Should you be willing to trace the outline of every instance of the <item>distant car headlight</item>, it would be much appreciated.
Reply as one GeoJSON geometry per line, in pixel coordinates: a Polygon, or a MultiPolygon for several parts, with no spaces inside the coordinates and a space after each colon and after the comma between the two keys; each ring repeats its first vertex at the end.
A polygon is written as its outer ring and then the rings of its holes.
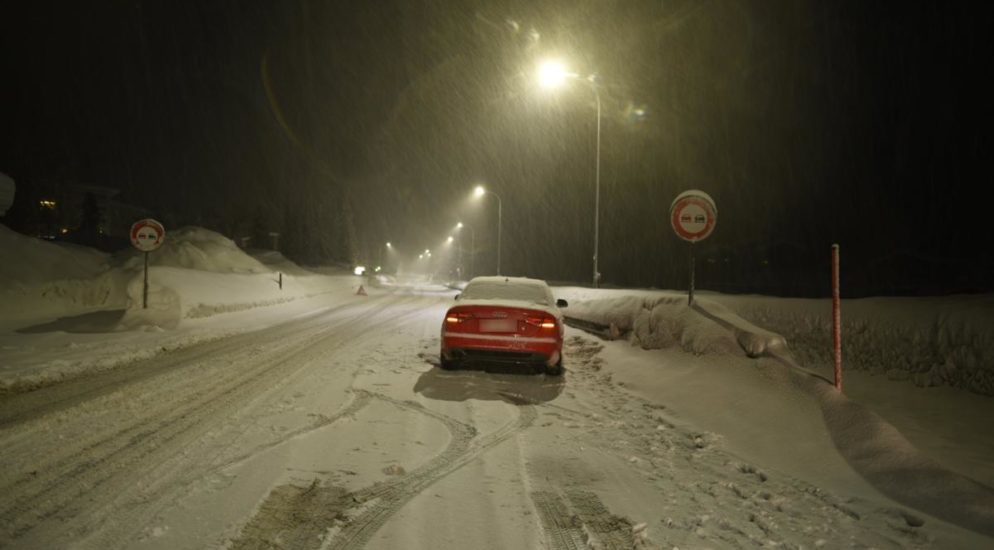
{"type": "Polygon", "coordinates": [[[354,274],[357,275],[363,275],[367,269],[363,266],[356,266],[354,269],[354,274]]]}

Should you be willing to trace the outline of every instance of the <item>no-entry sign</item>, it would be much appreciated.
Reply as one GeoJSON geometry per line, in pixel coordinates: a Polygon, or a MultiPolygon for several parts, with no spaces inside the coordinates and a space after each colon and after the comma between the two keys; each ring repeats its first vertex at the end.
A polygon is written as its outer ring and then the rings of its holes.
{"type": "Polygon", "coordinates": [[[670,214],[672,226],[675,232],[680,238],[693,243],[705,239],[713,232],[716,222],[717,210],[714,202],[707,193],[697,190],[689,190],[678,195],[671,205],[670,214]]]}
{"type": "Polygon", "coordinates": [[[130,239],[134,247],[141,251],[146,252],[154,251],[162,245],[165,235],[165,230],[162,224],[153,219],[144,219],[136,222],[132,225],[130,232],[130,239]]]}

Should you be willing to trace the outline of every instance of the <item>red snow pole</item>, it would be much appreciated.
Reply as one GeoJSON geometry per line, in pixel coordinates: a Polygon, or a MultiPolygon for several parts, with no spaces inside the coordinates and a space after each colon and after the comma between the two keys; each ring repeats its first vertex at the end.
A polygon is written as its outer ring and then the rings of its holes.
{"type": "Polygon", "coordinates": [[[840,248],[838,244],[832,244],[832,305],[833,327],[834,367],[834,374],[835,386],[837,390],[842,391],[842,363],[841,340],[841,327],[840,284],[839,280],[840,266],[840,248]]]}

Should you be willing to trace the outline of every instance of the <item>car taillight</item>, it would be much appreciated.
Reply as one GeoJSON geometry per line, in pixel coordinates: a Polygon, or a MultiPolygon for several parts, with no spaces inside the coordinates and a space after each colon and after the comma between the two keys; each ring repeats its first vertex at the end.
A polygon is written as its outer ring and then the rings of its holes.
{"type": "Polygon", "coordinates": [[[452,323],[454,324],[463,322],[472,318],[472,314],[468,313],[448,313],[445,320],[448,323],[452,323]]]}
{"type": "Polygon", "coordinates": [[[525,320],[526,323],[543,329],[555,329],[557,325],[555,319],[550,317],[543,317],[534,316],[530,317],[526,317],[525,320]]]}

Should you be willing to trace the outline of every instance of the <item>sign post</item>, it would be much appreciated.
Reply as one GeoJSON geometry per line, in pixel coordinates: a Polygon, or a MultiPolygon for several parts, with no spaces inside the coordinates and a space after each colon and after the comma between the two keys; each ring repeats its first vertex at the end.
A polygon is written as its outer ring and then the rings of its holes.
{"type": "Polygon", "coordinates": [[[840,294],[840,248],[838,244],[833,244],[831,248],[832,254],[832,315],[833,337],[834,379],[835,388],[841,392],[842,390],[842,361],[841,338],[841,317],[840,294]]]}
{"type": "Polygon", "coordinates": [[[143,309],[147,309],[148,283],[148,258],[149,252],[156,250],[162,245],[165,235],[165,230],[162,224],[153,219],[144,219],[136,222],[132,225],[130,232],[130,239],[133,246],[144,253],[143,309]]]}
{"type": "Polygon", "coordinates": [[[689,190],[678,195],[671,204],[670,213],[671,225],[678,237],[690,243],[689,286],[688,305],[693,305],[695,283],[695,269],[694,244],[708,237],[713,231],[716,225],[717,209],[713,200],[707,193],[699,190],[689,190]]]}

